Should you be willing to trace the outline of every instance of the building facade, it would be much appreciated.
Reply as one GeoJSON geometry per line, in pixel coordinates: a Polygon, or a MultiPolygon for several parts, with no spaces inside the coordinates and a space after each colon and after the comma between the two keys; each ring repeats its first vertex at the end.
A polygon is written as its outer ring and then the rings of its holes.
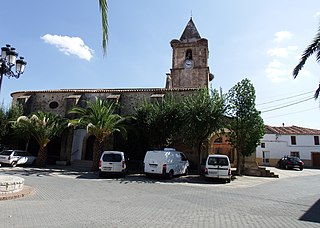
{"type": "MultiPolygon", "coordinates": [[[[175,39],[171,41],[172,53],[172,67],[166,75],[165,88],[147,88],[125,89],[68,89],[54,90],[32,91],[18,91],[11,94],[13,100],[13,104],[22,104],[24,109],[24,114],[28,115],[39,110],[53,113],[69,118],[73,117],[67,112],[75,106],[86,107],[86,101],[94,101],[96,97],[107,100],[119,103],[121,107],[116,111],[121,115],[133,115],[137,106],[146,100],[159,99],[164,99],[168,96],[171,95],[179,99],[188,96],[199,88],[208,88],[209,82],[213,77],[209,70],[208,61],[209,56],[208,45],[208,41],[200,36],[191,17],[179,40],[175,39]]],[[[55,151],[51,152],[55,156],[54,160],[61,160],[71,162],[78,160],[92,160],[92,153],[93,141],[92,136],[88,135],[85,129],[78,129],[74,130],[67,130],[63,134],[62,138],[56,142],[57,146],[53,147],[55,151]]],[[[134,151],[128,151],[128,153],[134,154],[134,151]]],[[[50,156],[50,147],[48,151],[48,156],[50,156]]]]}
{"type": "Polygon", "coordinates": [[[320,143],[319,145],[320,130],[314,129],[305,128],[296,126],[280,127],[274,127],[266,125],[266,133],[261,141],[260,145],[256,148],[256,160],[259,165],[276,166],[276,165],[280,158],[287,155],[296,156],[300,158],[304,162],[306,167],[311,167],[320,168],[320,143]]]}

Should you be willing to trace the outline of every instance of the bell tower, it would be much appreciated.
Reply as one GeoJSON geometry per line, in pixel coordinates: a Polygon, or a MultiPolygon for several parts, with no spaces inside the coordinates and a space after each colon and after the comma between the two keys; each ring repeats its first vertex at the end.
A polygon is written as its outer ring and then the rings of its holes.
{"type": "Polygon", "coordinates": [[[209,80],[213,80],[213,75],[209,72],[208,61],[209,54],[208,47],[208,40],[201,37],[197,30],[195,25],[191,17],[179,40],[175,39],[170,42],[171,46],[173,50],[172,59],[172,65],[171,74],[169,75],[171,83],[170,84],[171,88],[207,88],[209,85],[209,80]]]}

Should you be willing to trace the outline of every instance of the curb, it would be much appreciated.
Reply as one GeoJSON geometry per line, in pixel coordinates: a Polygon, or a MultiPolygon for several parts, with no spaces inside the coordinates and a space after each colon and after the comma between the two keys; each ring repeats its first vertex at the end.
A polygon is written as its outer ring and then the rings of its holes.
{"type": "Polygon", "coordinates": [[[28,195],[34,194],[35,191],[34,188],[33,188],[29,186],[24,186],[22,190],[18,192],[6,194],[0,194],[0,201],[7,200],[11,200],[20,198],[24,197],[28,195]]]}

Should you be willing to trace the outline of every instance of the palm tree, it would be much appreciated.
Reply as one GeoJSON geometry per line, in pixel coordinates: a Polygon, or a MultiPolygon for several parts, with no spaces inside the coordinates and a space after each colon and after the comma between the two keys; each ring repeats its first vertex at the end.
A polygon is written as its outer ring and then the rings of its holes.
{"type": "Polygon", "coordinates": [[[29,119],[27,116],[20,116],[13,124],[13,128],[17,134],[31,136],[36,140],[39,145],[38,157],[36,161],[36,165],[40,167],[45,167],[47,159],[47,147],[48,143],[52,140],[52,138],[61,134],[63,130],[67,127],[67,123],[66,119],[62,118],[61,116],[50,113],[47,113],[40,111],[32,115],[29,119]]]}
{"type": "Polygon", "coordinates": [[[107,17],[108,7],[107,0],[99,0],[99,7],[101,12],[102,20],[102,43],[104,54],[106,53],[106,46],[108,39],[108,22],[107,17]]]}
{"type": "MultiPolygon", "coordinates": [[[[315,53],[316,53],[316,59],[320,64],[320,24],[318,30],[318,31],[312,42],[305,50],[301,57],[300,61],[294,69],[293,72],[293,77],[296,78],[303,67],[308,58],[315,53]]],[[[314,95],[314,98],[317,99],[319,95],[320,91],[320,84],[314,95]]]]}
{"type": "Polygon", "coordinates": [[[93,152],[93,158],[92,171],[98,171],[98,165],[101,153],[102,153],[105,140],[115,132],[119,132],[126,133],[124,121],[127,119],[117,114],[114,114],[115,109],[115,105],[97,97],[95,102],[88,101],[88,108],[75,107],[69,112],[71,113],[79,115],[79,118],[70,121],[72,125],[86,127],[88,134],[96,136],[95,137],[93,152]]]}

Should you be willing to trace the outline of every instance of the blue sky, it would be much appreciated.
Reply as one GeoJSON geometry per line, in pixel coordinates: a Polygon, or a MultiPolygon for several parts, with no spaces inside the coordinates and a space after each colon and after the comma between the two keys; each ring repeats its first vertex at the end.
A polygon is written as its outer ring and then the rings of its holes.
{"type": "Polygon", "coordinates": [[[12,78],[4,78],[0,96],[0,100],[7,104],[11,102],[10,92],[29,90],[101,88],[137,88],[164,87],[166,74],[170,71],[172,52],[169,41],[180,37],[192,13],[193,20],[201,36],[209,40],[209,67],[215,78],[211,83],[212,88],[222,88],[224,93],[244,78],[249,78],[256,89],[257,109],[261,111],[265,124],[279,126],[283,123],[287,126],[294,125],[320,129],[319,114],[320,116],[319,102],[312,99],[302,102],[312,96],[320,81],[320,65],[316,63],[315,57],[311,57],[297,79],[293,80],[291,73],[301,54],[316,34],[320,20],[320,7],[319,0],[270,0],[266,1],[248,0],[173,0],[152,1],[148,0],[109,0],[109,41],[105,58],[101,46],[101,18],[97,1],[62,0],[50,1],[33,0],[35,1],[4,1],[1,5],[1,9],[7,9],[8,16],[3,15],[0,33],[0,45],[10,44],[16,48],[20,56],[24,56],[27,62],[26,72],[18,79],[12,78]],[[278,108],[289,104],[296,104],[283,108],[278,108]],[[9,15],[14,15],[9,22],[9,15]]]}

